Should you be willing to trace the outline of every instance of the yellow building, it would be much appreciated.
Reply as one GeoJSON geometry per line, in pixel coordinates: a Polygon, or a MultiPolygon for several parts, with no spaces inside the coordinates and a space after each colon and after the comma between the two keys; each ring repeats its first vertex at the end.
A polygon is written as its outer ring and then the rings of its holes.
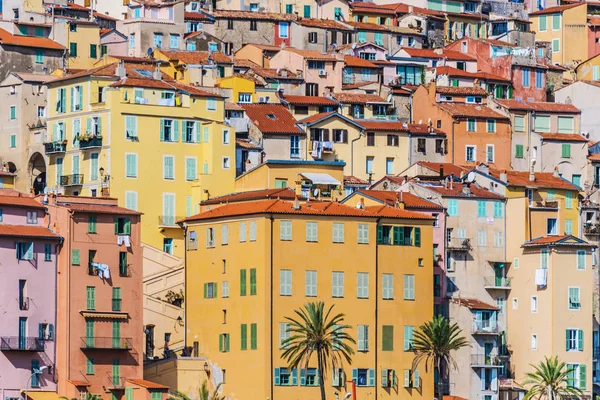
{"type": "Polygon", "coordinates": [[[550,42],[552,47],[552,62],[563,65],[569,63],[575,64],[588,59],[588,52],[587,5],[585,2],[552,7],[537,11],[529,14],[532,25],[532,30],[536,31],[536,41],[543,42],[550,42]]]}
{"type": "Polygon", "coordinates": [[[231,102],[240,103],[278,103],[279,101],[276,88],[271,88],[258,77],[248,74],[234,74],[234,75],[219,79],[218,86],[223,89],[228,89],[232,92],[229,96],[231,102]]]}
{"type": "Polygon", "coordinates": [[[189,85],[197,85],[207,87],[213,87],[219,79],[232,75],[233,71],[233,60],[228,56],[220,52],[196,51],[169,51],[156,49],[153,54],[156,59],[168,62],[161,64],[161,70],[168,75],[174,77],[178,82],[189,85]]]}
{"type": "Polygon", "coordinates": [[[580,81],[596,81],[600,80],[600,54],[594,54],[588,59],[582,62],[574,68],[575,74],[575,80],[580,81]]]}
{"type": "Polygon", "coordinates": [[[235,175],[235,131],[224,123],[224,99],[217,94],[162,78],[157,66],[139,63],[114,63],[68,76],[49,85],[48,137],[45,146],[49,166],[47,176],[48,188],[71,195],[99,196],[106,195],[118,198],[121,206],[144,211],[142,239],[144,243],[180,257],[184,254],[182,233],[176,223],[177,219],[194,214],[196,205],[203,199],[233,191],[235,175]]]}
{"type": "Polygon", "coordinates": [[[187,263],[195,268],[186,268],[186,282],[194,282],[204,290],[188,290],[186,304],[186,345],[193,350],[192,356],[205,355],[213,368],[218,368],[223,376],[223,394],[232,398],[257,399],[313,399],[319,396],[315,358],[306,369],[289,370],[282,356],[281,342],[288,336],[286,318],[308,302],[323,299],[327,306],[335,305],[334,312],[346,314],[343,322],[351,326],[348,333],[357,341],[351,365],[344,364],[334,371],[326,371],[325,388],[329,397],[343,397],[355,387],[358,399],[393,398],[431,399],[433,395],[433,373],[425,371],[424,366],[410,373],[414,354],[410,349],[414,330],[432,317],[433,303],[432,218],[422,214],[380,205],[360,209],[333,202],[310,202],[303,204],[273,199],[223,205],[189,218],[184,222],[188,239],[187,263]]]}
{"type": "Polygon", "coordinates": [[[100,42],[100,26],[95,22],[86,20],[72,19],[67,20],[60,20],[53,23],[53,39],[67,48],[66,69],[87,69],[92,68],[97,61],[102,57],[100,42]]]}

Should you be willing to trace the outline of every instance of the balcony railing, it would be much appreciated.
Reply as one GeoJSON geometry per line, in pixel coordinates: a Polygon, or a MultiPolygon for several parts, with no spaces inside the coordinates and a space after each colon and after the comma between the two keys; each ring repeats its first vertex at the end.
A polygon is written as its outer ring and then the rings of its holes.
{"type": "Polygon", "coordinates": [[[66,150],[66,142],[62,141],[60,142],[51,142],[45,143],[45,151],[46,155],[60,153],[64,153],[66,150]]]}
{"type": "Polygon", "coordinates": [[[500,358],[496,356],[481,354],[472,354],[471,357],[471,366],[503,366],[500,358]]]}
{"type": "Polygon", "coordinates": [[[355,81],[355,79],[353,75],[345,75],[344,73],[343,78],[343,84],[353,84],[355,81]]]}
{"type": "Polygon", "coordinates": [[[0,351],[32,351],[37,352],[44,351],[45,341],[36,337],[14,336],[8,337],[0,337],[0,351]]]}
{"type": "Polygon", "coordinates": [[[19,309],[22,310],[29,310],[29,297],[21,297],[23,298],[18,298],[17,300],[19,304],[19,309]]]}
{"type": "Polygon", "coordinates": [[[584,226],[584,234],[589,235],[600,235],[600,223],[585,223],[584,226]]]}
{"type": "Polygon", "coordinates": [[[83,185],[84,178],[84,174],[73,174],[71,175],[64,175],[60,176],[60,185],[63,186],[74,186],[83,185]]]}
{"type": "Polygon", "coordinates": [[[386,121],[397,121],[398,119],[397,115],[374,115],[373,118],[377,120],[386,121]]]}
{"type": "Polygon", "coordinates": [[[468,251],[471,247],[470,243],[470,239],[464,238],[450,238],[447,242],[447,247],[449,250],[464,251],[468,251]]]}
{"type": "Polygon", "coordinates": [[[81,337],[81,348],[90,350],[91,349],[103,349],[124,350],[128,350],[132,349],[132,338],[126,338],[118,337],[120,338],[106,337],[81,337]]]}
{"type": "Polygon", "coordinates": [[[487,288],[510,288],[511,284],[511,278],[499,277],[485,277],[484,280],[484,286],[487,288]]]}
{"type": "Polygon", "coordinates": [[[123,377],[119,376],[108,375],[108,381],[107,388],[110,389],[124,389],[125,387],[125,380],[127,380],[123,377]]]}
{"type": "Polygon", "coordinates": [[[96,148],[101,147],[102,147],[102,137],[100,136],[96,136],[96,137],[88,139],[89,140],[81,140],[79,144],[81,150],[96,148]]]}
{"type": "Polygon", "coordinates": [[[530,201],[529,205],[531,209],[532,208],[553,209],[558,209],[558,201],[550,201],[544,200],[542,201],[530,201]]]}
{"type": "Polygon", "coordinates": [[[176,222],[180,220],[185,218],[186,217],[178,216],[164,216],[164,215],[158,217],[158,225],[161,227],[178,227],[177,223],[176,222]]]}
{"type": "Polygon", "coordinates": [[[472,334],[497,334],[501,332],[498,322],[494,320],[475,320],[472,324],[472,334]]]}

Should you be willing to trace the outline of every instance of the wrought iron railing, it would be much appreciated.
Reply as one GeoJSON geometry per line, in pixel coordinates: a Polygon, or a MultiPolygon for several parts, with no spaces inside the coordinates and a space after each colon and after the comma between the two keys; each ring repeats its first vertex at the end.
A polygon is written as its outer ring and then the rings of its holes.
{"type": "Polygon", "coordinates": [[[84,174],[72,174],[70,175],[64,175],[60,176],[60,185],[63,186],[72,186],[83,185],[84,178],[84,174]]]}
{"type": "Polygon", "coordinates": [[[81,337],[81,349],[105,349],[124,350],[128,350],[132,349],[132,338],[114,337],[81,337]]]}
{"type": "Polygon", "coordinates": [[[45,341],[42,339],[36,337],[16,336],[8,336],[4,337],[0,337],[0,351],[44,351],[45,341]]]}

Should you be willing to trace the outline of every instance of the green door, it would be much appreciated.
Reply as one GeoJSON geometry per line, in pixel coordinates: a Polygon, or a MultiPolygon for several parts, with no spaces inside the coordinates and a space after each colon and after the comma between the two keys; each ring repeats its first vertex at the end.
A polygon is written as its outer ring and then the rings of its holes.
{"type": "Polygon", "coordinates": [[[494,267],[495,273],[495,282],[496,286],[503,286],[503,268],[500,268],[497,266],[494,267]]]}
{"type": "Polygon", "coordinates": [[[112,368],[112,382],[114,387],[122,386],[120,384],[120,359],[113,359],[112,368]]]}
{"type": "Polygon", "coordinates": [[[120,348],[120,321],[113,321],[112,332],[112,338],[113,336],[112,343],[112,347],[115,348],[120,348]]]}
{"type": "Polygon", "coordinates": [[[484,344],[485,358],[485,364],[487,365],[491,365],[492,363],[492,359],[491,354],[494,346],[493,343],[486,343],[484,344]]]}
{"type": "Polygon", "coordinates": [[[94,346],[94,321],[88,320],[86,320],[86,347],[91,348],[95,347],[94,346]]]}

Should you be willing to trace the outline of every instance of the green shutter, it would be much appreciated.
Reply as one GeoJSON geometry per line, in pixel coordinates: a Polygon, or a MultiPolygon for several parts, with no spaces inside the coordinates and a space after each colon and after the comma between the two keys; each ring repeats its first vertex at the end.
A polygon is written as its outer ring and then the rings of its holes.
{"type": "Polygon", "coordinates": [[[393,351],[393,326],[385,326],[385,324],[382,328],[382,351],[393,351]]]}
{"type": "Polygon", "coordinates": [[[256,350],[257,348],[257,325],[258,324],[254,323],[252,324],[251,325],[251,350],[256,350]]]}
{"type": "Polygon", "coordinates": [[[421,228],[419,227],[415,227],[414,230],[414,244],[416,247],[420,247],[421,245],[421,228]]]}
{"type": "Polygon", "coordinates": [[[570,339],[569,337],[570,333],[570,329],[566,329],[565,334],[565,350],[568,351],[570,350],[570,339]]]}
{"type": "Polygon", "coordinates": [[[246,296],[246,271],[247,270],[244,269],[240,270],[240,296],[246,296]]]}
{"type": "Polygon", "coordinates": [[[257,294],[256,281],[256,270],[257,269],[254,268],[250,269],[250,295],[255,295],[257,294]]]}
{"type": "Polygon", "coordinates": [[[571,154],[570,150],[570,144],[562,144],[562,158],[570,158],[571,154]]]}
{"type": "Polygon", "coordinates": [[[404,232],[403,227],[395,226],[393,228],[393,244],[396,245],[402,245],[404,241],[404,232]]]}
{"type": "Polygon", "coordinates": [[[219,336],[219,352],[223,352],[224,348],[224,336],[225,335],[221,334],[219,336]]]}
{"type": "Polygon", "coordinates": [[[90,358],[87,358],[86,361],[86,374],[89,375],[94,375],[94,360],[90,358]]]}
{"type": "Polygon", "coordinates": [[[180,125],[178,120],[174,120],[172,121],[174,132],[174,142],[178,142],[179,140],[179,125],[180,125]]]}
{"type": "Polygon", "coordinates": [[[379,225],[377,227],[377,242],[378,244],[382,244],[383,242],[383,226],[379,225]]]}
{"type": "Polygon", "coordinates": [[[113,321],[112,326],[112,348],[121,348],[120,337],[120,321],[113,321]]]}
{"type": "Polygon", "coordinates": [[[164,141],[165,140],[164,135],[165,123],[164,119],[161,119],[160,122],[160,141],[164,141]]]}
{"type": "Polygon", "coordinates": [[[247,324],[242,324],[241,327],[241,350],[247,350],[247,324]]]}
{"type": "Polygon", "coordinates": [[[131,222],[129,218],[124,218],[125,221],[124,226],[124,234],[126,235],[130,235],[131,233],[131,222]]]}
{"type": "Polygon", "coordinates": [[[578,329],[578,349],[579,351],[583,351],[584,341],[584,331],[580,329],[579,331],[578,329]]]}
{"type": "Polygon", "coordinates": [[[586,365],[584,364],[580,364],[579,367],[579,389],[585,390],[587,385],[586,382],[586,377],[587,379],[586,372],[586,365]]]}
{"type": "Polygon", "coordinates": [[[523,158],[524,156],[524,146],[521,144],[517,144],[516,147],[515,151],[516,153],[516,158],[523,158]]]}
{"type": "Polygon", "coordinates": [[[72,265],[75,265],[79,266],[80,264],[80,250],[76,249],[73,249],[72,252],[72,265]]]}
{"type": "Polygon", "coordinates": [[[125,389],[125,400],[133,400],[133,388],[131,387],[129,387],[125,389]]]}
{"type": "Polygon", "coordinates": [[[88,218],[88,233],[96,233],[96,216],[94,215],[89,215],[88,218]]]}

